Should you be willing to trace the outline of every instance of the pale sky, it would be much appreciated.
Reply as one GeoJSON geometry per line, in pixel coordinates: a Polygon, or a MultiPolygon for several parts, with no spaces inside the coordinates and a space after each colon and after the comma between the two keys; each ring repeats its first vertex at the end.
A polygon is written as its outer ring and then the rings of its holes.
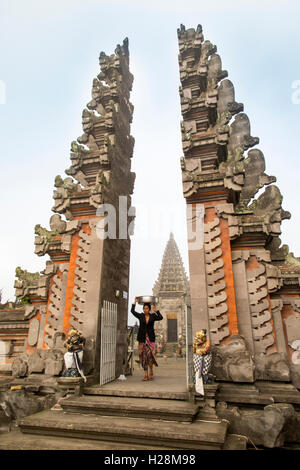
{"type": "Polygon", "coordinates": [[[292,213],[292,220],[282,222],[282,241],[288,244],[296,256],[300,256],[298,229],[300,222],[299,171],[300,63],[298,55],[300,50],[299,1],[224,1],[206,2],[188,0],[184,1],[102,0],[0,0],[0,80],[1,198],[0,288],[3,288],[4,301],[14,299],[14,282],[16,265],[33,272],[43,270],[48,256],[40,258],[34,254],[34,226],[38,223],[48,228],[51,215],[53,184],[56,175],[67,176],[63,173],[70,165],[69,153],[70,143],[82,134],[81,113],[90,98],[92,80],[99,72],[98,56],[101,50],[110,55],[125,37],[129,37],[130,65],[134,78],[131,100],[135,107],[131,133],[136,141],[131,169],[137,173],[132,204],[137,208],[136,233],[132,238],[129,308],[135,296],[149,294],[158,275],[165,246],[172,229],[188,274],[188,264],[185,219],[185,202],[182,195],[180,158],[183,154],[181,146],[177,29],[182,23],[188,28],[202,24],[204,36],[217,46],[223,65],[235,87],[236,101],[244,103],[244,111],[250,118],[251,134],[260,138],[259,148],[265,154],[267,174],[276,176],[278,185],[283,195],[283,207],[292,213]]]}

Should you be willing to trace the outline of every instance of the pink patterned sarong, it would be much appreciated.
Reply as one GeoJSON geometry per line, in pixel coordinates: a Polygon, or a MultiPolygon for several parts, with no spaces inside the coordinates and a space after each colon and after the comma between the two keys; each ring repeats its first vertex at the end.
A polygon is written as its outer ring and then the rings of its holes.
{"type": "Polygon", "coordinates": [[[146,334],[146,339],[144,343],[140,342],[138,346],[138,351],[140,362],[144,370],[147,370],[148,366],[153,364],[156,366],[158,366],[157,362],[154,355],[155,349],[155,342],[151,342],[149,339],[148,334],[146,334]]]}

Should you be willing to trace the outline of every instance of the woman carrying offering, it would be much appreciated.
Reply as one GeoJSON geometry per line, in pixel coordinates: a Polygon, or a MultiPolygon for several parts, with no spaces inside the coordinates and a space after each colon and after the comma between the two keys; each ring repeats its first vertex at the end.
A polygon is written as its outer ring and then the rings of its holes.
{"type": "Polygon", "coordinates": [[[154,303],[153,308],[154,313],[150,313],[151,307],[151,303],[144,303],[143,308],[143,313],[139,313],[135,311],[135,307],[138,297],[135,297],[135,301],[132,305],[131,312],[140,322],[137,338],[139,343],[138,350],[140,362],[144,370],[145,374],[143,380],[145,381],[154,379],[153,370],[153,365],[158,366],[154,355],[155,349],[155,341],[154,322],[164,319],[154,303]],[[148,366],[150,370],[150,374],[148,377],[148,366]]]}

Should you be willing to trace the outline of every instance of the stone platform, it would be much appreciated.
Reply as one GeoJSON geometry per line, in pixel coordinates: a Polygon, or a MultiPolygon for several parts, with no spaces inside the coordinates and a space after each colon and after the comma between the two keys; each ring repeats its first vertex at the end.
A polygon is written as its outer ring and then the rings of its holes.
{"type": "Polygon", "coordinates": [[[235,447],[246,448],[246,438],[239,436],[228,436],[228,421],[205,412],[204,401],[202,397],[193,404],[187,402],[185,368],[185,359],[168,358],[163,360],[159,358],[159,367],[154,369],[155,380],[143,382],[143,370],[136,366],[133,376],[128,376],[126,381],[117,380],[101,387],[95,385],[83,387],[83,396],[71,395],[59,400],[59,405],[49,410],[42,411],[18,420],[19,430],[1,435],[0,449],[77,449],[137,449],[218,449],[235,447]]]}
{"type": "Polygon", "coordinates": [[[217,401],[222,401],[241,406],[253,406],[260,408],[276,403],[287,403],[293,405],[296,410],[300,410],[300,392],[292,384],[288,383],[265,381],[257,381],[253,384],[233,383],[220,382],[216,396],[217,401]]]}
{"type": "Polygon", "coordinates": [[[143,369],[139,365],[135,363],[133,376],[127,375],[125,381],[116,380],[102,386],[95,385],[84,387],[84,393],[90,395],[99,395],[118,396],[165,399],[186,400],[187,396],[186,388],[185,359],[181,358],[171,358],[157,358],[159,366],[154,368],[153,372],[155,377],[153,381],[143,381],[144,373],[143,369]]]}
{"type": "Polygon", "coordinates": [[[185,401],[161,399],[138,398],[134,398],[110,396],[93,396],[85,395],[81,397],[70,397],[60,400],[60,405],[64,411],[72,413],[95,414],[105,416],[131,417],[157,419],[172,421],[188,422],[192,422],[198,414],[199,406],[191,404],[185,401]]]}
{"type": "MultiPolygon", "coordinates": [[[[19,429],[18,429],[1,436],[0,445],[0,450],[105,450],[145,450],[145,446],[125,444],[118,442],[104,441],[89,439],[82,439],[59,436],[38,436],[34,434],[25,434],[19,429]]],[[[148,446],[146,450],[160,450],[162,447],[148,446]]]]}
{"type": "Polygon", "coordinates": [[[22,419],[19,423],[22,432],[46,436],[57,436],[85,439],[93,439],[103,441],[118,442],[131,445],[144,445],[146,449],[149,444],[163,448],[167,447],[175,449],[221,449],[225,441],[227,432],[228,422],[222,419],[217,422],[198,422],[191,423],[151,419],[149,414],[144,418],[116,416],[101,416],[91,413],[84,414],[49,410],[22,419]]]}

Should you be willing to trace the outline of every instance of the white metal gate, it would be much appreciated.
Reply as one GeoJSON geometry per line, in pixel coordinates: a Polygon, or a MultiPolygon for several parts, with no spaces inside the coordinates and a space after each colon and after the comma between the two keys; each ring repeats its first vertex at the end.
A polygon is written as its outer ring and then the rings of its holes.
{"type": "Polygon", "coordinates": [[[100,363],[100,385],[103,385],[115,379],[116,350],[116,343],[117,321],[117,304],[104,300],[102,309],[101,310],[101,340],[100,363]]]}
{"type": "Polygon", "coordinates": [[[194,372],[193,363],[193,345],[192,322],[192,314],[190,306],[186,306],[185,314],[186,324],[186,373],[187,389],[188,397],[189,401],[194,402],[194,398],[195,386],[193,380],[193,370],[194,372]]]}

